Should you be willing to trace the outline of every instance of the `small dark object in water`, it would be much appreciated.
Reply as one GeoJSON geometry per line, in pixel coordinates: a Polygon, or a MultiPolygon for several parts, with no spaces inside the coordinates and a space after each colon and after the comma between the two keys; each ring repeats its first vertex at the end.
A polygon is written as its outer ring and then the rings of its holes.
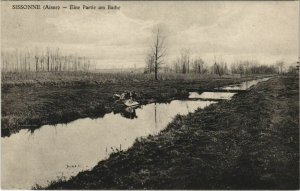
{"type": "Polygon", "coordinates": [[[121,94],[115,94],[112,96],[116,99],[124,100],[127,99],[135,99],[137,97],[135,92],[133,91],[126,91],[121,94]]]}
{"type": "Polygon", "coordinates": [[[133,100],[137,97],[135,92],[133,91],[126,91],[120,95],[119,94],[115,94],[113,95],[114,99],[122,101],[125,105],[129,107],[134,106],[140,105],[139,104],[139,103],[133,100]]]}
{"type": "Polygon", "coordinates": [[[137,118],[136,111],[135,113],[135,108],[133,107],[128,107],[124,109],[121,113],[122,116],[126,118],[132,119],[137,118]]]}

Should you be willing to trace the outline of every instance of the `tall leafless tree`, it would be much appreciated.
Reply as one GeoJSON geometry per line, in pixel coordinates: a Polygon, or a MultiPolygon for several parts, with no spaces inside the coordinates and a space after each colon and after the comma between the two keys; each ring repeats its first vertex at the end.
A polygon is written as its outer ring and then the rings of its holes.
{"type": "Polygon", "coordinates": [[[157,28],[154,32],[153,38],[153,42],[151,46],[151,53],[153,60],[154,66],[155,80],[158,80],[158,72],[164,62],[164,58],[166,55],[165,38],[165,36],[163,36],[161,28],[157,27],[157,28]]]}

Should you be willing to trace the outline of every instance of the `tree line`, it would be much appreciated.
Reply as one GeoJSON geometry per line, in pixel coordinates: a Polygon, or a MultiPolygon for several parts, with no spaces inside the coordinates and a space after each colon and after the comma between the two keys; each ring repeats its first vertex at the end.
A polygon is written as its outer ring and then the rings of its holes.
{"type": "Polygon", "coordinates": [[[22,72],[33,71],[37,72],[42,71],[52,72],[67,71],[89,71],[96,64],[92,60],[88,58],[83,56],[73,55],[68,55],[63,53],[58,49],[52,49],[48,48],[44,50],[37,51],[39,50],[32,51],[26,50],[2,51],[1,54],[1,70],[4,72],[22,72]]]}
{"type": "MultiPolygon", "coordinates": [[[[272,65],[267,65],[261,64],[256,61],[250,61],[248,60],[235,62],[229,65],[228,63],[222,60],[219,61],[215,60],[213,64],[209,64],[204,61],[201,57],[197,56],[193,58],[191,55],[189,50],[182,50],[180,54],[170,65],[161,66],[157,69],[162,69],[163,72],[167,73],[196,74],[211,74],[220,76],[227,75],[236,74],[240,75],[263,74],[274,74],[276,73],[280,74],[286,72],[284,68],[284,62],[280,61],[272,65]]],[[[146,64],[145,73],[155,73],[155,65],[152,58],[148,55],[146,60],[146,64]]]]}
{"type": "Polygon", "coordinates": [[[231,74],[245,75],[258,74],[274,74],[276,73],[281,74],[285,72],[294,72],[294,67],[284,68],[284,61],[279,61],[272,65],[268,65],[260,64],[259,62],[246,60],[247,61],[238,61],[229,65],[225,61],[221,60],[217,61],[216,58],[212,65],[208,65],[204,60],[199,57],[193,58],[189,50],[181,50],[180,54],[170,66],[165,65],[166,47],[165,41],[166,37],[163,34],[161,29],[157,27],[157,29],[153,31],[153,37],[152,42],[150,45],[150,50],[145,59],[146,65],[144,73],[154,73],[156,81],[158,78],[158,71],[161,70],[165,72],[169,72],[187,74],[191,73],[206,74],[212,74],[220,76],[231,74]]]}

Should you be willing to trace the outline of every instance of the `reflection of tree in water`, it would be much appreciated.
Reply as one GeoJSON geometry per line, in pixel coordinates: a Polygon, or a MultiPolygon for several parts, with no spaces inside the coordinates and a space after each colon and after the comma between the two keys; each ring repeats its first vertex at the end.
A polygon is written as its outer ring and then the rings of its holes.
{"type": "Polygon", "coordinates": [[[154,115],[155,119],[155,130],[157,127],[157,112],[156,108],[157,110],[156,106],[156,102],[154,106],[155,111],[154,115]]]}
{"type": "Polygon", "coordinates": [[[136,111],[135,112],[136,107],[127,107],[119,113],[121,113],[121,117],[122,116],[126,118],[132,119],[137,118],[136,111]]]}

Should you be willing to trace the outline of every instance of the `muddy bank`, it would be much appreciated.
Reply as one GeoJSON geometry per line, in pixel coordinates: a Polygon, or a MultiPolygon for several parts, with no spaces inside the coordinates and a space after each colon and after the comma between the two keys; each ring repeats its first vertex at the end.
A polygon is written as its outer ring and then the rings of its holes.
{"type": "Polygon", "coordinates": [[[65,123],[80,118],[89,117],[93,118],[100,117],[113,110],[118,111],[117,107],[114,103],[113,94],[129,90],[137,92],[138,96],[138,101],[143,104],[153,101],[162,102],[169,101],[175,99],[184,99],[188,97],[188,90],[200,91],[203,89],[211,89],[217,87],[233,84],[257,78],[262,76],[254,76],[238,78],[228,78],[216,79],[210,78],[187,80],[165,80],[159,81],[136,79],[136,80],[127,78],[115,80],[97,81],[97,78],[77,80],[73,81],[66,77],[62,76],[62,80],[57,79],[51,83],[51,81],[44,81],[40,79],[32,79],[31,81],[19,82],[15,80],[4,80],[1,87],[2,95],[1,105],[2,107],[1,130],[2,136],[8,136],[13,133],[17,132],[21,129],[29,129],[33,131],[42,125],[47,124],[65,123]]]}
{"type": "Polygon", "coordinates": [[[231,101],[224,101],[184,117],[179,116],[163,131],[159,135],[137,140],[133,147],[126,151],[122,151],[112,154],[108,160],[102,161],[90,171],[82,172],[68,181],[60,181],[49,185],[48,189],[299,189],[299,183],[299,128],[299,87],[299,78],[295,76],[272,77],[268,82],[263,82],[249,91],[235,96],[231,101]]]}

